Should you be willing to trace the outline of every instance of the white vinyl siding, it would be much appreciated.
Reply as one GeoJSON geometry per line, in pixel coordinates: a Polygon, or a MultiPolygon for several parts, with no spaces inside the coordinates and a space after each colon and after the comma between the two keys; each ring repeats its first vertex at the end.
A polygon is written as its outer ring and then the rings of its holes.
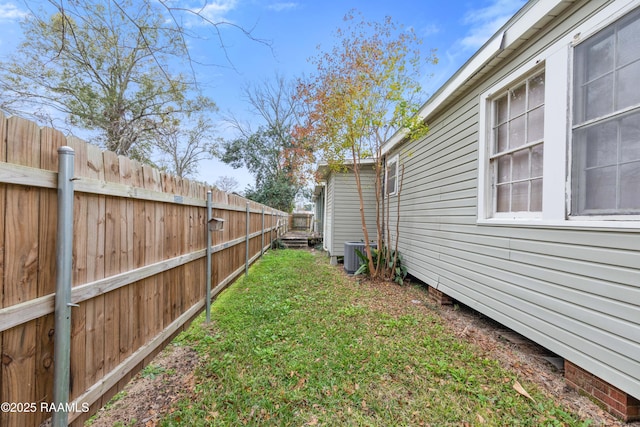
{"type": "MultiPolygon", "coordinates": [[[[617,0],[606,2],[576,2],[517,49],[502,52],[502,61],[480,80],[468,85],[426,118],[431,130],[423,140],[398,145],[389,151],[388,156],[398,155],[405,169],[401,204],[399,245],[410,274],[478,311],[526,336],[637,398],[640,393],[640,223],[636,221],[612,221],[592,218],[588,220],[566,219],[571,128],[568,106],[571,101],[571,54],[575,40],[583,40],[630,12],[639,2],[617,0]],[[491,111],[491,101],[500,96],[499,90],[535,75],[543,69],[545,73],[544,173],[542,213],[541,218],[507,219],[491,217],[491,178],[489,166],[491,122],[484,120],[491,111]]],[[[395,213],[397,198],[390,198],[390,211],[395,213]]],[[[391,215],[390,229],[395,229],[395,216],[391,215]]]]}
{"type": "MultiPolygon", "coordinates": [[[[327,217],[325,219],[327,225],[331,224],[327,229],[327,234],[325,238],[325,248],[331,256],[344,256],[344,243],[350,241],[362,241],[364,237],[361,220],[359,200],[353,171],[340,172],[332,171],[328,179],[327,217]]],[[[363,194],[365,205],[364,210],[370,240],[376,239],[375,175],[372,165],[362,165],[360,170],[363,194]]]]}

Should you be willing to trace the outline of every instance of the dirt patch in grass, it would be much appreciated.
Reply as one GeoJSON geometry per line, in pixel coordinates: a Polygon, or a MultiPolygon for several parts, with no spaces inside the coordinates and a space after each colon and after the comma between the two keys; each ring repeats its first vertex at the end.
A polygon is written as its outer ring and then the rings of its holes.
{"type": "MultiPolygon", "coordinates": [[[[451,334],[478,347],[489,358],[499,361],[501,366],[516,373],[519,378],[538,385],[542,391],[582,418],[592,420],[595,426],[640,426],[640,422],[627,424],[619,421],[586,398],[567,388],[560,369],[549,362],[554,356],[543,348],[466,307],[459,305],[441,307],[433,305],[427,298],[427,290],[414,284],[401,286],[388,282],[366,280],[366,286],[375,288],[374,297],[364,297],[357,301],[358,306],[385,313],[393,318],[421,311],[440,314],[451,334]]],[[[170,413],[173,403],[182,398],[192,396],[194,392],[194,371],[199,362],[195,351],[187,347],[171,345],[153,361],[150,366],[137,375],[116,399],[100,411],[91,421],[91,426],[156,426],[163,415],[170,413]]],[[[348,277],[351,284],[355,285],[363,279],[356,277],[348,277]]]]}
{"type": "Polygon", "coordinates": [[[147,427],[156,426],[163,415],[169,413],[173,403],[180,398],[188,395],[193,391],[194,383],[194,372],[199,360],[196,353],[192,348],[175,345],[169,345],[144,369],[132,379],[123,391],[119,393],[92,418],[85,424],[93,427],[132,426],[143,426],[147,427]]]}

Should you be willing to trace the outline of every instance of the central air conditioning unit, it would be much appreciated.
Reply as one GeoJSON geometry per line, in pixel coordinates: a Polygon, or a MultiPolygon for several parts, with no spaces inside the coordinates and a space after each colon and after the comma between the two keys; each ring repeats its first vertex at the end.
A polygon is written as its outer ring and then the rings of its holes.
{"type": "MultiPolygon", "coordinates": [[[[354,274],[359,268],[362,262],[356,251],[357,250],[364,254],[365,252],[365,242],[344,242],[344,267],[345,271],[349,274],[354,274]]],[[[371,249],[375,249],[378,245],[375,243],[370,243],[369,246],[371,249]]]]}

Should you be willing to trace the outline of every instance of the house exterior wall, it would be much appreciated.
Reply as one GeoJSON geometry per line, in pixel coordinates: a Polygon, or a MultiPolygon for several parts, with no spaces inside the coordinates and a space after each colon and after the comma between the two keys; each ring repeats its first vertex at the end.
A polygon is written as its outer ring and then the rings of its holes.
{"type": "MultiPolygon", "coordinates": [[[[325,248],[331,257],[344,256],[344,243],[350,241],[362,241],[364,237],[361,220],[359,202],[355,177],[352,171],[340,172],[332,171],[327,181],[327,201],[325,222],[328,226],[325,238],[325,248]]],[[[365,219],[367,226],[370,240],[377,240],[376,225],[375,178],[373,167],[369,165],[362,165],[360,170],[364,203],[365,219]]]]}
{"type": "MultiPolygon", "coordinates": [[[[550,22],[516,51],[505,53],[500,66],[427,118],[431,130],[424,140],[397,145],[387,153],[387,158],[398,154],[405,171],[401,201],[399,245],[410,274],[465,304],[548,348],[583,369],[603,379],[636,398],[640,397],[640,224],[634,221],[621,226],[603,226],[601,222],[572,224],[567,221],[483,221],[479,212],[480,143],[482,95],[551,48],[556,50],[555,42],[573,34],[577,26],[595,16],[607,5],[619,2],[587,2],[579,1],[550,22]]],[[[566,193],[565,177],[554,183],[547,178],[554,175],[545,157],[545,187],[551,192],[566,193]]],[[[558,151],[566,151],[569,136],[545,141],[545,156],[558,151]]],[[[554,82],[554,75],[547,73],[547,85],[554,87],[563,82],[554,82]]],[[[548,57],[537,66],[550,66],[556,57],[548,57]]],[[[397,196],[391,196],[391,212],[395,212],[397,196]]],[[[570,52],[570,46],[561,45],[560,52],[570,52]]],[[[391,228],[395,228],[395,217],[391,215],[391,228]]]]}

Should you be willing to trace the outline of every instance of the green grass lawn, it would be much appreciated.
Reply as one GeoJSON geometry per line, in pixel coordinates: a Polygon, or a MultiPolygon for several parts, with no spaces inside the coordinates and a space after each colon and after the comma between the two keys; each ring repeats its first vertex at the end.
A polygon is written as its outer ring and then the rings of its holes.
{"type": "Polygon", "coordinates": [[[194,347],[200,356],[194,393],[180,401],[162,421],[162,426],[258,426],[439,426],[444,425],[533,426],[588,425],[546,397],[533,385],[524,382],[513,373],[502,369],[479,349],[452,336],[436,312],[422,305],[384,300],[389,297],[377,287],[346,277],[323,256],[304,251],[279,250],[270,252],[250,270],[249,278],[240,279],[213,303],[211,325],[204,324],[202,316],[185,332],[178,337],[177,343],[194,347]],[[526,397],[513,388],[519,381],[533,399],[526,397]]]}

